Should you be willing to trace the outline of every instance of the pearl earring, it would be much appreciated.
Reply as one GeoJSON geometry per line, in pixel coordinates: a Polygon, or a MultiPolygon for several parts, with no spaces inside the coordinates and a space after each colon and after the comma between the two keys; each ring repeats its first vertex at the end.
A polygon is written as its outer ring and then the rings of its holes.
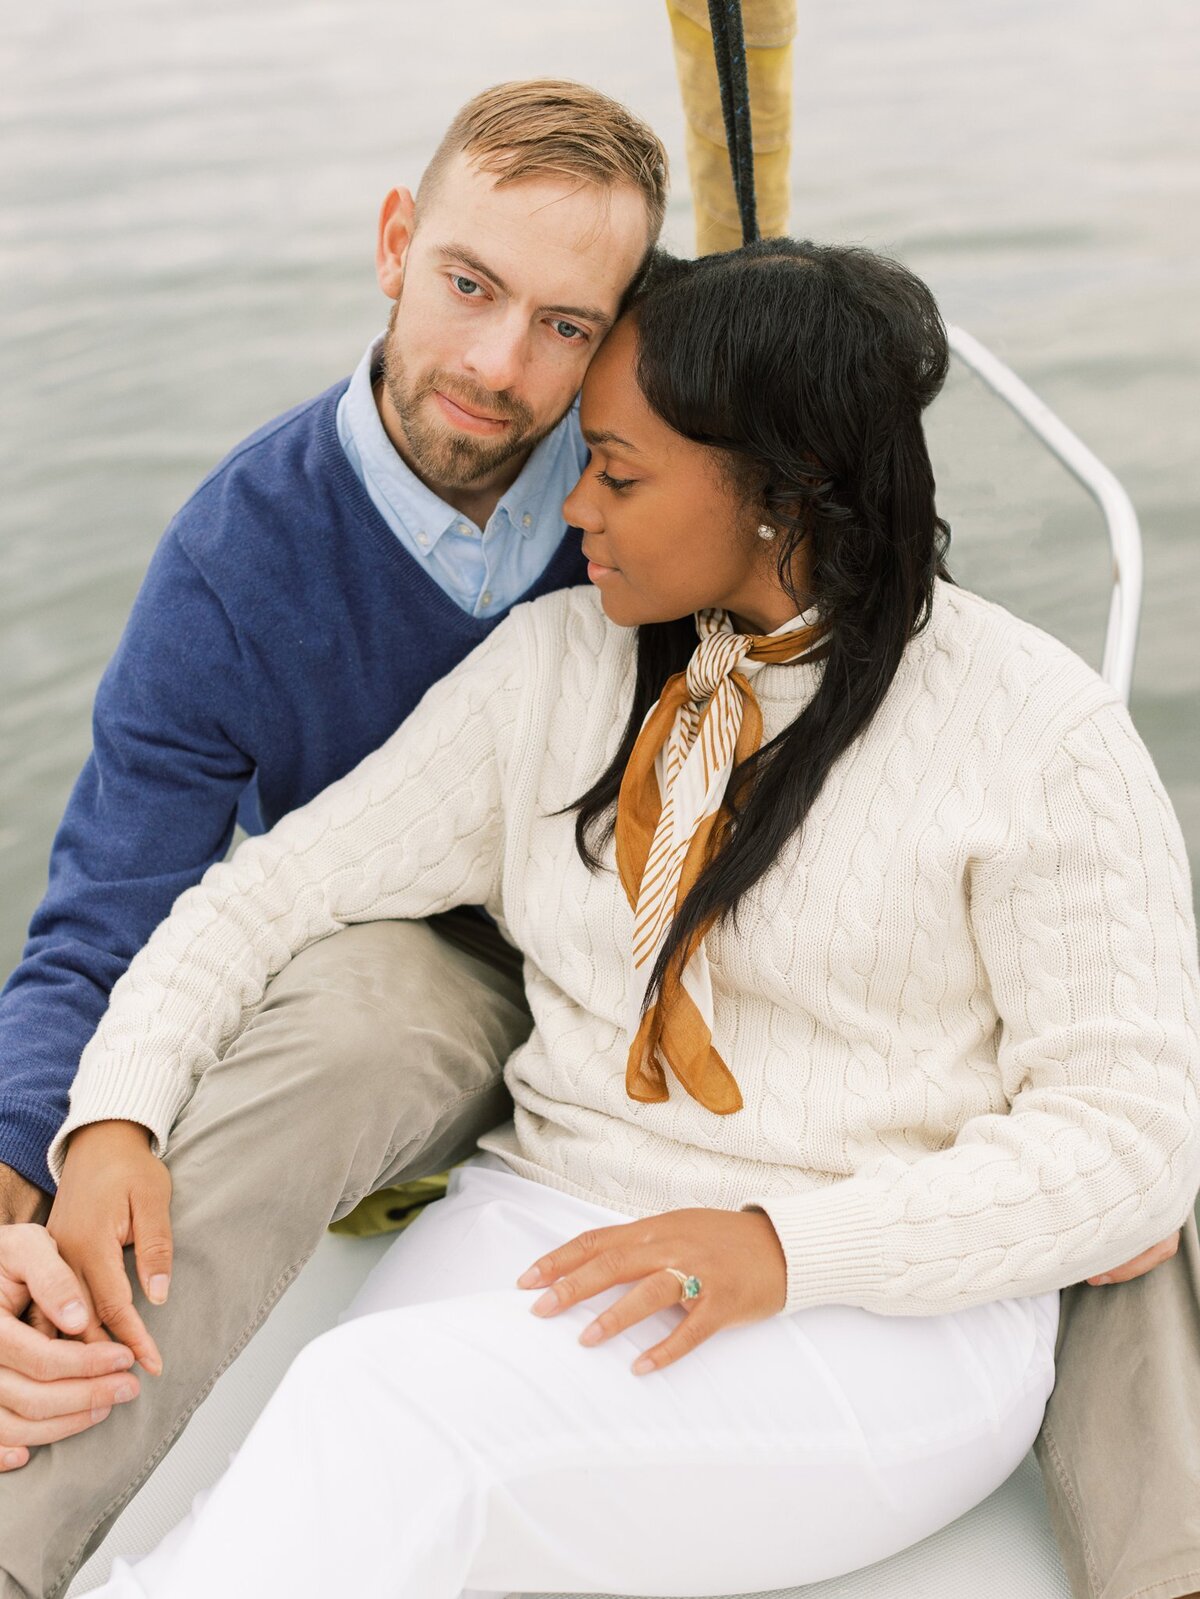
{"type": "Polygon", "coordinates": [[[777,530],[769,525],[764,523],[759,525],[757,529],[758,536],[765,541],[773,540],[777,534],[777,530]]]}

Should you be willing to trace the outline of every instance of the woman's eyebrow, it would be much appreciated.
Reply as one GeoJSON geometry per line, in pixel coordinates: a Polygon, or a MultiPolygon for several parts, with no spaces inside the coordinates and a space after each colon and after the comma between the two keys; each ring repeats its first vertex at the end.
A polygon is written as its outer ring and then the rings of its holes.
{"type": "Polygon", "coordinates": [[[613,432],[605,430],[594,430],[585,428],[581,430],[584,440],[590,445],[616,445],[634,453],[640,453],[634,444],[613,432]]]}
{"type": "MultiPolygon", "coordinates": [[[[466,249],[454,243],[438,246],[437,253],[445,260],[453,260],[461,263],[480,276],[490,281],[501,293],[510,294],[511,290],[498,274],[466,249]]],[[[541,312],[561,316],[567,316],[590,322],[605,330],[611,327],[614,318],[597,307],[540,306],[541,312]]]]}

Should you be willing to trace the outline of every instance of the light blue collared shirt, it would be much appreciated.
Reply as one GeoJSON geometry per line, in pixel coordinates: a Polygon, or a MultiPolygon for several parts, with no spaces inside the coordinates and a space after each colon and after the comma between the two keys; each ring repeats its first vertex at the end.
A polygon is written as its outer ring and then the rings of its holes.
{"type": "Polygon", "coordinates": [[[484,530],[450,506],[418,479],[392,445],[380,420],[372,389],[372,375],[383,341],[382,335],[369,345],[338,405],[335,419],[339,440],[352,467],[379,512],[406,550],[463,610],[474,617],[491,618],[517,601],[541,576],[565,535],[562,503],[579,478],[588,454],[579,430],[578,400],[555,428],[534,449],[511,487],[502,495],[484,530]]]}

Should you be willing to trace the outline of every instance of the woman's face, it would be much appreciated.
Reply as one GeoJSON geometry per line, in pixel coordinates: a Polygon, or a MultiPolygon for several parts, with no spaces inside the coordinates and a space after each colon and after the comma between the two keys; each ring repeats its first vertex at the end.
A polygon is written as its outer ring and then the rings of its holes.
{"type": "Polygon", "coordinates": [[[757,536],[762,514],[743,503],[727,480],[716,453],[679,435],[650,409],[635,378],[636,333],[632,317],[620,320],[590,365],[582,389],[581,424],[591,458],[563,507],[566,521],[582,530],[589,577],[599,590],[605,615],[623,627],[677,619],[704,608],[723,607],[755,632],[770,632],[797,614],[797,606],[779,584],[772,543],[757,536]]]}

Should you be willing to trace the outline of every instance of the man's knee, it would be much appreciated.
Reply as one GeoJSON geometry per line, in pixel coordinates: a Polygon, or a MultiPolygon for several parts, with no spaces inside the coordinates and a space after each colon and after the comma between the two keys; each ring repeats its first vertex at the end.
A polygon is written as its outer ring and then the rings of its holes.
{"type": "Polygon", "coordinates": [[[225,1059],[235,1069],[248,1061],[279,1067],[293,1092],[308,1083],[375,1104],[379,1091],[415,1094],[421,1104],[448,1103],[482,1092],[498,1077],[508,1053],[528,1029],[528,1019],[511,997],[479,980],[477,963],[457,951],[420,922],[378,922],[346,928],[303,951],[281,971],[225,1059]]]}
{"type": "Polygon", "coordinates": [[[479,960],[452,947],[422,923],[379,922],[344,929],[301,953],[281,971],[222,1060],[210,1067],[173,1133],[167,1159],[182,1182],[196,1163],[208,1183],[215,1151],[224,1167],[240,1141],[277,1174],[281,1165],[320,1168],[333,1203],[349,1204],[376,1187],[441,1170],[470,1153],[478,1137],[512,1112],[502,1079],[503,1062],[529,1030],[519,985],[497,979],[479,960]]]}

